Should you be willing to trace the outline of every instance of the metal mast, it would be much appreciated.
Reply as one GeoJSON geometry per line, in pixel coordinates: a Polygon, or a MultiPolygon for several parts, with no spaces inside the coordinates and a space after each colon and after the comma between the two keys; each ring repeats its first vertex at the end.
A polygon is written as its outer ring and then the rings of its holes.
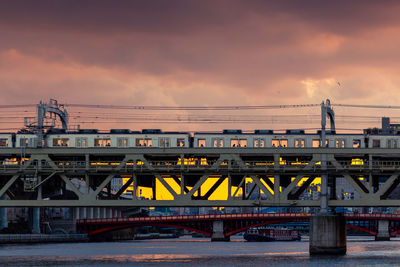
{"type": "Polygon", "coordinates": [[[68,128],[68,113],[64,106],[65,105],[58,104],[57,100],[50,99],[49,103],[45,103],[41,101],[37,106],[37,118],[27,117],[25,119],[25,127],[29,129],[33,132],[37,134],[38,138],[37,147],[43,147],[43,142],[45,131],[45,129],[50,129],[55,127],[56,123],[56,119],[58,116],[62,124],[62,129],[67,130],[68,128]]]}

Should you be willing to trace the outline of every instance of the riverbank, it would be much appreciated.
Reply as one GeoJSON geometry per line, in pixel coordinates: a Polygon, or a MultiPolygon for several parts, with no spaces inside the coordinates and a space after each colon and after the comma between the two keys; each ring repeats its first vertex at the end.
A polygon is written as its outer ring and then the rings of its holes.
{"type": "Polygon", "coordinates": [[[85,242],[89,241],[87,234],[0,234],[0,244],[4,244],[25,243],[40,243],[61,242],[85,242]]]}

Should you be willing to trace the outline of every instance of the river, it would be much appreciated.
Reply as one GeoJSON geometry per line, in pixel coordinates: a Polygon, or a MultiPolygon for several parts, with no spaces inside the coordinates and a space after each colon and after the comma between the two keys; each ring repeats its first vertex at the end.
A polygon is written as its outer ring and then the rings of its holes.
{"type": "Polygon", "coordinates": [[[230,242],[211,242],[207,239],[187,237],[176,239],[150,240],[101,243],[71,243],[0,245],[0,266],[137,266],[151,266],[155,265],[168,266],[297,266],[387,266],[400,265],[400,239],[389,241],[376,242],[370,237],[348,237],[347,248],[347,255],[341,256],[310,257],[308,253],[308,241],[292,242],[269,242],[257,243],[244,241],[241,236],[234,236],[230,242]]]}

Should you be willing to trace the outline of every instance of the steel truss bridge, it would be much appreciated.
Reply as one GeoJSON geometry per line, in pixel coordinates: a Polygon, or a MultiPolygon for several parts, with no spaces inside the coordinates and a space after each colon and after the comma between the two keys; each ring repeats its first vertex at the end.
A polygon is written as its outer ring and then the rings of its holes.
{"type": "MultiPolygon", "coordinates": [[[[207,236],[211,237],[213,232],[213,221],[223,221],[223,233],[226,238],[237,233],[245,231],[250,228],[290,222],[308,222],[311,215],[310,213],[283,213],[261,214],[250,213],[252,214],[231,214],[209,215],[194,215],[172,216],[132,217],[134,218],[114,218],[92,219],[81,219],[77,220],[77,226],[78,232],[87,233],[89,237],[93,237],[117,230],[143,226],[173,227],[201,233],[207,236]]],[[[400,233],[400,214],[373,214],[345,213],[347,227],[359,230],[375,236],[378,235],[378,224],[379,220],[389,220],[388,229],[389,236],[394,236],[400,233]]]]}
{"type": "Polygon", "coordinates": [[[154,207],[229,207],[319,207],[324,200],[329,207],[357,207],[384,206],[391,207],[400,206],[400,200],[391,194],[400,182],[400,149],[367,148],[363,149],[323,148],[137,148],[28,148],[2,148],[0,154],[0,207],[154,207]],[[358,192],[359,198],[352,200],[341,199],[336,189],[337,178],[345,179],[358,192]],[[320,200],[303,200],[302,195],[309,187],[314,180],[320,177],[327,177],[321,180],[321,188],[329,188],[321,191],[320,200]],[[223,199],[213,200],[209,197],[227,180],[227,196],[223,199]],[[171,199],[156,199],[156,186],[159,182],[170,193],[171,199]],[[111,180],[122,176],[129,177],[118,191],[111,190],[111,180]],[[151,188],[153,192],[153,199],[137,198],[139,187],[151,188]],[[259,188],[266,197],[254,200],[250,197],[255,188],[259,188]],[[132,187],[133,193],[131,199],[122,198],[123,193],[128,187],[132,187]],[[209,189],[203,186],[209,178],[216,182],[209,189]],[[252,187],[245,185],[249,178],[253,180],[252,187]]]}

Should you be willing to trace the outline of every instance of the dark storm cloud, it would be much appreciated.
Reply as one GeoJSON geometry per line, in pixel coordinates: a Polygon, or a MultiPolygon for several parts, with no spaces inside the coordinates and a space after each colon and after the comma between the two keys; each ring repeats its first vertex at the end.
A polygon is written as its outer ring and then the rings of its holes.
{"type": "MultiPolygon", "coordinates": [[[[201,85],[207,95],[219,95],[209,102],[238,96],[231,101],[244,101],[244,95],[248,95],[247,101],[299,101],[323,97],[330,94],[338,97],[355,98],[368,89],[357,88],[357,85],[378,84],[387,79],[392,80],[398,73],[400,33],[399,5],[398,1],[233,1],[81,1],[4,1],[0,3],[0,48],[9,65],[2,65],[4,88],[10,89],[14,79],[19,79],[19,91],[28,90],[29,84],[33,87],[67,89],[79,98],[79,84],[90,90],[95,87],[99,93],[95,101],[107,100],[107,86],[126,88],[132,87],[141,92],[151,91],[144,85],[139,85],[143,79],[152,86],[153,93],[149,99],[157,95],[157,86],[181,93],[168,98],[169,103],[185,104],[201,85]],[[336,78],[352,86],[353,90],[332,87],[336,78]],[[35,80],[38,75],[48,76],[40,80],[35,80]],[[101,87],[97,78],[102,72],[101,87]],[[363,80],[358,83],[354,78],[363,80]]],[[[373,91],[363,95],[375,95],[373,91]]],[[[41,93],[47,90],[37,89],[41,93]]],[[[163,96],[170,94],[163,92],[163,96]]]]}
{"type": "Polygon", "coordinates": [[[257,1],[231,0],[209,1],[189,1],[181,0],[165,1],[161,0],[147,1],[116,1],[110,0],[40,1],[15,1],[2,1],[0,12],[0,23],[12,27],[54,29],[54,28],[77,31],[112,32],[127,31],[163,34],[188,34],[201,30],[209,30],[212,26],[229,28],[246,17],[257,15],[263,17],[265,21],[281,23],[285,23],[285,20],[295,20],[308,23],[326,30],[338,33],[348,33],[374,26],[381,26],[394,23],[398,24],[397,13],[400,2],[391,0],[377,1],[366,0],[350,1],[322,1],[318,0],[298,1],[257,1]]]}

